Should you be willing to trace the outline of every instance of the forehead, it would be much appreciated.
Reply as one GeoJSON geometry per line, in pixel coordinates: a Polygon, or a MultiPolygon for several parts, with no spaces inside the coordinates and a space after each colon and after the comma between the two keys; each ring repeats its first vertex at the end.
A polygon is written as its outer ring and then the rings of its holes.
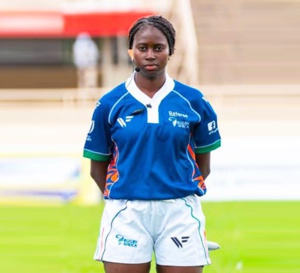
{"type": "Polygon", "coordinates": [[[135,44],[144,43],[149,44],[147,43],[156,44],[168,44],[168,42],[167,38],[162,31],[155,27],[151,25],[143,25],[135,34],[133,43],[135,44]]]}

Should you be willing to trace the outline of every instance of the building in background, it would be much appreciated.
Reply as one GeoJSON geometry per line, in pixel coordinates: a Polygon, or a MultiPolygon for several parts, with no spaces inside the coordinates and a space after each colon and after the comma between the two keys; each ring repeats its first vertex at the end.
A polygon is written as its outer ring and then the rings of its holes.
{"type": "Polygon", "coordinates": [[[77,36],[81,33],[88,33],[95,42],[102,56],[99,60],[99,66],[103,69],[99,71],[98,86],[104,86],[114,85],[111,80],[128,74],[132,68],[126,52],[128,31],[134,21],[142,16],[153,14],[151,9],[132,5],[137,1],[124,1],[123,5],[113,1],[36,1],[32,0],[22,1],[14,0],[9,3],[0,0],[0,88],[70,88],[77,87],[77,71],[73,62],[72,47],[77,36]]]}
{"type": "Polygon", "coordinates": [[[109,88],[126,79],[132,70],[132,65],[127,53],[127,34],[134,21],[143,16],[155,14],[160,14],[171,20],[177,30],[176,55],[171,58],[168,71],[171,76],[188,84],[197,85],[199,79],[198,70],[198,49],[196,33],[191,1],[187,0],[155,0],[146,2],[142,0],[55,0],[51,1],[41,0],[16,0],[8,1],[0,0],[0,88],[73,88],[77,86],[76,68],[73,64],[72,55],[72,46],[77,35],[83,32],[87,32],[96,43],[101,55],[99,62],[98,86],[109,88]]]}
{"type": "Polygon", "coordinates": [[[127,77],[132,68],[126,52],[127,42],[127,32],[133,22],[139,17],[155,13],[159,13],[171,20],[177,30],[176,53],[171,59],[168,71],[171,76],[192,85],[265,84],[299,84],[300,55],[298,54],[300,46],[300,21],[299,16],[300,0],[262,0],[258,1],[240,0],[229,1],[225,0],[212,1],[208,0],[154,0],[150,1],[138,0],[9,0],[0,0],[0,88],[39,88],[76,87],[76,69],[72,63],[71,48],[76,36],[81,32],[89,32],[102,53],[100,61],[99,86],[111,87],[127,77]]]}

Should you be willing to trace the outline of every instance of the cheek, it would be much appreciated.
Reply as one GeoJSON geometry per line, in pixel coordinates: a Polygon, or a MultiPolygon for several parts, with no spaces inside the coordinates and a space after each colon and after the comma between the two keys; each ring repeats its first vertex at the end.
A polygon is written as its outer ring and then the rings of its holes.
{"type": "Polygon", "coordinates": [[[168,62],[170,58],[168,57],[170,57],[168,53],[170,52],[168,51],[166,51],[166,54],[163,54],[160,59],[161,63],[166,65],[168,62]]]}
{"type": "Polygon", "coordinates": [[[169,60],[169,56],[168,56],[162,60],[162,64],[163,62],[166,66],[167,65],[169,60]]]}

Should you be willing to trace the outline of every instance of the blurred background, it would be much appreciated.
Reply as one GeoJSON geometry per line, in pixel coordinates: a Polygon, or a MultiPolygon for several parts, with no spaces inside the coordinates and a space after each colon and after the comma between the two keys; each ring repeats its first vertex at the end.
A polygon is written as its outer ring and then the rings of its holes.
{"type": "Polygon", "coordinates": [[[13,0],[0,2],[0,188],[1,202],[45,202],[67,202],[91,203],[100,201],[97,191],[88,174],[88,163],[81,156],[83,146],[95,103],[108,90],[126,79],[134,69],[127,54],[127,33],[133,22],[142,15],[161,14],[173,23],[177,31],[176,54],[172,57],[168,66],[168,73],[175,78],[200,89],[210,101],[219,116],[220,129],[223,139],[223,147],[212,154],[213,171],[208,180],[209,192],[205,198],[209,200],[282,199],[299,199],[300,195],[295,191],[296,183],[300,181],[300,79],[299,75],[300,67],[300,3],[296,0],[283,1],[259,0],[208,1],[188,0],[149,1],[135,0],[117,1],[85,0],[13,0]],[[77,52],[86,52],[91,56],[76,56],[77,52]],[[285,187],[283,192],[282,187],[283,179],[285,187]]]}
{"type": "Polygon", "coordinates": [[[300,128],[300,0],[154,0],[150,1],[136,0],[0,0],[0,262],[1,272],[8,273],[24,272],[65,273],[101,272],[99,263],[92,264],[92,255],[94,250],[102,205],[100,194],[89,175],[89,160],[82,158],[83,147],[96,101],[113,87],[127,79],[133,70],[127,51],[127,32],[135,20],[146,15],[161,14],[171,21],[177,30],[176,51],[167,68],[171,77],[200,89],[211,103],[218,115],[220,132],[222,136],[222,147],[212,153],[212,174],[207,178],[208,193],[202,198],[207,220],[208,238],[219,242],[223,249],[213,254],[213,264],[206,272],[245,273],[276,272],[299,272],[299,234],[300,128]]]}

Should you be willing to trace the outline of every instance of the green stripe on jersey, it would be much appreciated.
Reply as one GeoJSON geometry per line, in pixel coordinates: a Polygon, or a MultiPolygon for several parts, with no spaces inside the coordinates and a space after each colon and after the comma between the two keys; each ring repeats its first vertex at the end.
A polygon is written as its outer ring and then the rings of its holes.
{"type": "Polygon", "coordinates": [[[84,150],[83,155],[83,156],[92,160],[99,161],[109,161],[111,157],[112,156],[108,156],[94,153],[90,151],[84,150]]]}
{"type": "Polygon", "coordinates": [[[197,154],[201,154],[210,152],[220,147],[221,145],[221,140],[219,140],[214,143],[210,145],[204,147],[196,148],[195,149],[195,153],[197,154]]]}

